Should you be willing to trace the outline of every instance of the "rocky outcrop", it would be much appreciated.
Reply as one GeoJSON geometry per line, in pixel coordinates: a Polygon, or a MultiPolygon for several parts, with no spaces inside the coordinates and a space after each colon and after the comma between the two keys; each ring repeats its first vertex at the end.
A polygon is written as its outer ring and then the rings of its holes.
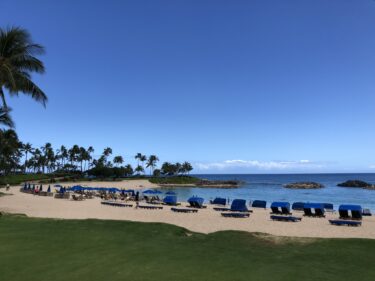
{"type": "Polygon", "coordinates": [[[322,188],[325,186],[319,183],[313,182],[294,182],[296,183],[291,183],[284,185],[285,188],[296,189],[317,189],[322,188]]]}
{"type": "Polygon", "coordinates": [[[375,189],[375,185],[370,184],[364,181],[358,180],[348,180],[348,181],[341,183],[340,183],[336,186],[345,187],[361,188],[368,189],[375,189]]]}

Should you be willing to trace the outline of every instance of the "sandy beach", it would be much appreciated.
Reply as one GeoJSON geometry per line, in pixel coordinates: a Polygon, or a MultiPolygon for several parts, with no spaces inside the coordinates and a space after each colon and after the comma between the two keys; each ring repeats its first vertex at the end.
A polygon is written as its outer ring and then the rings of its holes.
{"type": "MultiPolygon", "coordinates": [[[[0,197],[0,212],[24,214],[31,217],[66,219],[93,219],[138,221],[143,222],[158,222],[172,224],[183,227],[195,232],[208,233],[227,230],[234,230],[265,233],[278,236],[298,237],[343,238],[364,238],[375,239],[375,217],[364,217],[361,227],[342,227],[330,225],[328,219],[339,218],[337,213],[327,213],[325,218],[311,218],[303,217],[301,222],[293,223],[270,221],[270,209],[254,209],[249,218],[241,219],[225,218],[210,205],[205,209],[200,209],[196,214],[175,213],[171,211],[169,206],[164,206],[163,210],[149,210],[130,208],[122,208],[102,205],[100,198],[89,199],[82,201],[64,200],[21,193],[18,186],[12,186],[8,192],[1,192],[12,194],[0,197]]],[[[153,185],[144,180],[132,180],[120,182],[82,182],[74,184],[107,187],[116,187],[137,189],[153,187],[153,185]]],[[[302,217],[303,212],[293,212],[295,216],[302,217]]],[[[187,206],[183,201],[182,206],[187,206]]]]}

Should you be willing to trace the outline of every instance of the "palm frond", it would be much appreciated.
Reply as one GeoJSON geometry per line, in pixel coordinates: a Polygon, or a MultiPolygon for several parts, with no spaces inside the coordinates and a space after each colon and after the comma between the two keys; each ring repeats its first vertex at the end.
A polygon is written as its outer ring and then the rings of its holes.
{"type": "Polygon", "coordinates": [[[11,109],[8,108],[6,109],[2,107],[0,107],[0,124],[7,126],[14,129],[15,125],[9,113],[10,113],[11,109]]]}

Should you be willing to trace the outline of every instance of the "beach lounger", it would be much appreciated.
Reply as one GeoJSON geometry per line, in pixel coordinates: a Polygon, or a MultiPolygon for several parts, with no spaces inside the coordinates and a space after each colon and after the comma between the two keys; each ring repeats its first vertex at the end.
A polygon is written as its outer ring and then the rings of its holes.
{"type": "Polygon", "coordinates": [[[313,217],[319,217],[317,218],[325,217],[324,211],[325,213],[324,206],[322,203],[305,203],[304,208],[304,216],[313,217]]]}
{"type": "Polygon", "coordinates": [[[158,210],[163,209],[163,207],[161,206],[154,206],[142,205],[138,205],[137,209],[138,208],[143,209],[158,210]]]}
{"type": "Polygon", "coordinates": [[[72,197],[73,200],[76,201],[83,201],[83,196],[82,195],[78,196],[77,196],[73,194],[72,197]]]}
{"type": "Polygon", "coordinates": [[[171,211],[181,213],[197,213],[198,211],[197,209],[181,208],[171,208],[171,211]]]}
{"type": "Polygon", "coordinates": [[[251,215],[247,212],[224,212],[226,213],[222,213],[220,214],[224,217],[239,218],[246,218],[250,216],[251,215]]]}
{"type": "Polygon", "coordinates": [[[266,209],[267,202],[262,200],[255,200],[253,201],[251,206],[254,208],[262,208],[266,209]]]}
{"type": "Polygon", "coordinates": [[[206,208],[208,207],[203,205],[204,201],[204,199],[200,197],[193,197],[189,198],[187,202],[191,205],[188,207],[195,208],[206,208]]]}
{"type": "Polygon", "coordinates": [[[359,205],[340,205],[339,207],[339,211],[340,219],[346,219],[361,220],[362,218],[362,207],[359,205]],[[351,216],[349,215],[351,214],[351,216]],[[350,214],[349,213],[350,211],[350,214]]]}
{"type": "Polygon", "coordinates": [[[101,204],[110,206],[119,207],[133,207],[133,205],[131,204],[127,204],[115,202],[106,201],[102,201],[101,204]]]}
{"type": "Polygon", "coordinates": [[[272,215],[270,216],[271,220],[281,221],[290,222],[297,222],[302,220],[302,218],[291,216],[282,216],[276,215],[272,215]]]}
{"type": "Polygon", "coordinates": [[[271,214],[282,215],[291,215],[292,213],[290,211],[290,204],[287,202],[273,202],[271,205],[271,210],[272,210],[271,214]]]}
{"type": "Polygon", "coordinates": [[[304,207],[305,203],[303,202],[294,202],[292,205],[292,210],[299,211],[304,211],[304,207]]]}
{"type": "Polygon", "coordinates": [[[210,201],[211,204],[217,205],[221,205],[225,206],[226,205],[226,201],[228,201],[224,198],[216,197],[215,199],[210,201]]]}
{"type": "Polygon", "coordinates": [[[370,210],[371,209],[363,209],[362,215],[365,216],[372,216],[372,214],[370,210]]]}
{"type": "Polygon", "coordinates": [[[340,226],[346,225],[347,226],[354,226],[356,227],[361,226],[362,222],[360,221],[343,220],[329,220],[330,224],[340,226]]]}
{"type": "Polygon", "coordinates": [[[230,211],[230,208],[220,207],[214,207],[213,209],[216,211],[230,211]]]}

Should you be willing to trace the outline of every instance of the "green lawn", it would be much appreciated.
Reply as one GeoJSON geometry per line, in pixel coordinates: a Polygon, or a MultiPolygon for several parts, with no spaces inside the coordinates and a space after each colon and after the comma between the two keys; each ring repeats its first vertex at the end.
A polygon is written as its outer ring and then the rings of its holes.
{"type": "Polygon", "coordinates": [[[46,179],[53,177],[52,175],[44,174],[16,174],[18,175],[0,176],[0,186],[8,184],[13,185],[21,184],[22,182],[33,181],[41,180],[46,179]]]}
{"type": "Polygon", "coordinates": [[[183,228],[162,224],[150,224],[131,222],[91,220],[81,221],[67,220],[33,219],[20,216],[3,215],[0,219],[0,280],[36,280],[40,281],[77,280],[122,280],[143,281],[192,280],[217,281],[224,280],[235,281],[240,280],[271,281],[346,280],[375,280],[375,240],[338,239],[304,240],[281,240],[264,239],[248,233],[238,232],[223,232],[207,235],[191,233],[183,228]]]}

